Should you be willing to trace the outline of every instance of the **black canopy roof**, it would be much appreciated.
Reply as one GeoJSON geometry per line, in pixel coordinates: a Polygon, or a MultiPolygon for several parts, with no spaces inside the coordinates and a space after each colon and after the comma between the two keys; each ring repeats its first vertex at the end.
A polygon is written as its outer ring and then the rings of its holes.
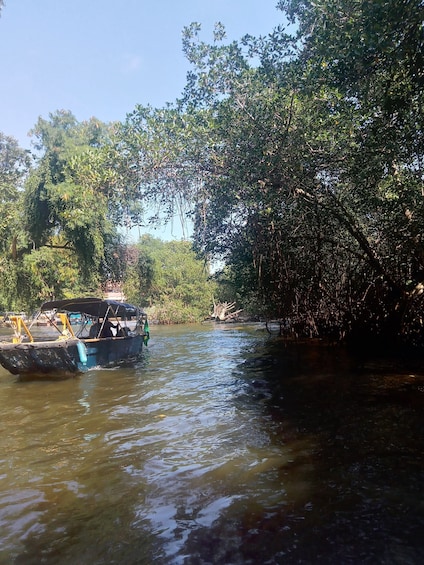
{"type": "Polygon", "coordinates": [[[61,300],[46,302],[41,306],[41,311],[56,310],[79,313],[95,317],[104,317],[108,315],[112,317],[129,318],[141,313],[139,309],[131,304],[120,302],[113,300],[105,300],[97,298],[77,298],[75,299],[61,300]]]}

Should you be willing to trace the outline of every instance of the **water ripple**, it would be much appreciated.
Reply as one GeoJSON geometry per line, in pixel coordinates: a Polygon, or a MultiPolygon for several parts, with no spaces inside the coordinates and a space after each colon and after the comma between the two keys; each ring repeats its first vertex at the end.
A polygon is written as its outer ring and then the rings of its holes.
{"type": "Polygon", "coordinates": [[[135,367],[93,371],[79,378],[58,382],[21,382],[0,371],[0,528],[0,563],[64,565],[119,563],[145,565],[256,564],[419,563],[424,556],[421,532],[424,525],[424,509],[421,499],[424,463],[422,451],[424,380],[418,376],[383,377],[351,371],[344,360],[321,350],[282,347],[278,340],[269,340],[259,326],[202,326],[154,328],[147,353],[135,367]]]}

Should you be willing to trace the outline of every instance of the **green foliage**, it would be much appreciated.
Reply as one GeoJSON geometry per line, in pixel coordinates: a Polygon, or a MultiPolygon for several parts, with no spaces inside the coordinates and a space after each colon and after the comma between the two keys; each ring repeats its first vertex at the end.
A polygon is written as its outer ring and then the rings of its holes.
{"type": "Polygon", "coordinates": [[[132,113],[128,115],[125,124],[115,133],[116,152],[121,156],[120,172],[126,186],[131,187],[131,198],[143,203],[148,210],[138,209],[133,205],[127,217],[134,223],[140,225],[158,225],[178,216],[184,228],[186,224],[186,217],[190,215],[192,203],[201,184],[203,174],[198,165],[203,159],[207,159],[207,141],[209,134],[208,114],[181,112],[179,103],[174,107],[170,105],[163,109],[154,109],[138,105],[132,113]]]}
{"type": "Polygon", "coordinates": [[[124,188],[119,178],[119,169],[115,169],[110,142],[114,126],[106,126],[94,118],[80,124],[70,112],[59,111],[49,116],[49,120],[39,119],[32,132],[39,155],[37,163],[24,183],[29,169],[29,157],[12,139],[1,136],[0,141],[1,234],[0,250],[4,258],[3,267],[12,286],[0,290],[6,308],[13,304],[21,310],[50,297],[59,298],[77,293],[98,293],[100,286],[108,281],[121,281],[125,270],[125,252],[117,228],[125,212],[123,208],[127,199],[124,188]],[[9,260],[9,256],[18,262],[15,266],[9,260]]]}
{"type": "Polygon", "coordinates": [[[0,311],[18,311],[22,309],[22,302],[20,301],[20,297],[17,291],[18,269],[17,263],[4,255],[0,257],[0,311]]]}
{"type": "Polygon", "coordinates": [[[133,265],[129,268],[124,290],[129,301],[144,307],[148,307],[150,317],[162,323],[179,323],[200,321],[208,316],[213,300],[215,285],[210,279],[207,267],[203,261],[198,260],[188,241],[179,241],[165,242],[149,236],[143,236],[137,247],[138,253],[133,265]]]}
{"type": "MultiPolygon", "coordinates": [[[[298,21],[303,47],[299,59],[305,71],[299,76],[303,81],[302,89],[311,101],[316,95],[316,87],[320,84],[320,91],[337,92],[337,120],[334,128],[329,128],[328,119],[335,116],[334,108],[324,106],[311,116],[311,122],[316,124],[308,141],[312,152],[315,178],[319,179],[318,206],[334,220],[329,226],[338,237],[336,261],[346,282],[343,297],[333,281],[324,287],[335,302],[336,288],[352,327],[362,333],[371,332],[387,342],[401,338],[410,341],[412,324],[407,319],[421,320],[422,303],[419,290],[423,280],[423,243],[421,239],[423,211],[422,170],[423,142],[422,137],[423,35],[422,31],[423,7],[419,1],[392,1],[370,3],[321,1],[313,4],[294,1],[285,3],[298,21]],[[325,134],[336,132],[336,153],[326,144],[321,148],[316,142],[323,138],[322,128],[325,134]]],[[[315,194],[309,189],[304,193],[311,201],[315,194]]],[[[330,231],[327,227],[323,233],[328,240],[330,231]]]]}
{"type": "Polygon", "coordinates": [[[42,302],[56,298],[69,298],[92,293],[96,288],[87,286],[85,279],[81,275],[75,256],[72,251],[62,248],[55,248],[43,247],[28,254],[25,254],[20,261],[7,260],[4,256],[0,261],[0,306],[2,310],[22,311],[33,312],[42,302]]]}
{"type": "Polygon", "coordinates": [[[16,259],[19,245],[22,245],[23,239],[23,234],[22,217],[20,211],[20,202],[25,179],[30,169],[31,161],[28,152],[20,148],[16,140],[10,137],[6,136],[0,132],[0,253],[16,259]]]}
{"type": "Polygon", "coordinates": [[[32,133],[37,139],[36,148],[43,152],[37,168],[29,178],[24,203],[28,230],[37,247],[51,245],[54,238],[65,247],[71,248],[89,285],[94,285],[101,275],[102,267],[105,262],[105,240],[111,241],[113,237],[118,239],[116,227],[113,221],[114,193],[113,189],[115,178],[110,168],[104,167],[103,149],[108,139],[109,128],[95,119],[80,124],[70,112],[60,111],[50,115],[49,121],[40,118],[32,133]]]}
{"type": "Polygon", "coordinates": [[[26,309],[36,309],[42,302],[60,297],[65,298],[75,297],[84,294],[89,294],[91,287],[87,288],[85,280],[81,278],[75,256],[71,250],[43,247],[25,256],[22,264],[20,288],[26,300],[26,309]]]}
{"type": "Polygon", "coordinates": [[[193,67],[175,120],[171,141],[161,137],[160,155],[166,156],[166,168],[158,159],[156,187],[166,178],[166,171],[185,171],[194,190],[176,188],[182,198],[194,197],[195,243],[198,251],[226,260],[242,292],[278,315],[294,318],[313,330],[336,323],[352,330],[358,325],[367,327],[382,337],[405,335],[410,331],[402,324],[413,308],[419,320],[422,307],[419,289],[424,284],[422,158],[423,154],[422,71],[423,36],[422,32],[423,6],[418,0],[367,3],[327,0],[312,3],[294,0],[279,3],[299,26],[293,39],[279,29],[265,39],[244,38],[240,43],[223,44],[224,34],[220,28],[210,46],[199,40],[200,25],[194,24],[184,32],[184,50],[193,67]],[[194,127],[185,128],[187,118],[194,127]]]}

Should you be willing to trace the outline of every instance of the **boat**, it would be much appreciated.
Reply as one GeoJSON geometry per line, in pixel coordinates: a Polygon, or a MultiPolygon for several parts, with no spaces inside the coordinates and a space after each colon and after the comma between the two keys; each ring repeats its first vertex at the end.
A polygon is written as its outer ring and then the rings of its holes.
{"type": "Polygon", "coordinates": [[[7,341],[0,341],[0,364],[12,374],[23,376],[47,376],[60,377],[76,375],[98,367],[110,367],[134,362],[141,356],[143,347],[149,342],[149,327],[146,314],[136,307],[127,303],[98,298],[77,298],[45,302],[31,320],[26,320],[20,315],[10,315],[9,319],[13,334],[7,341]],[[48,316],[49,323],[45,327],[37,329],[37,321],[40,317],[44,319],[48,316]],[[78,316],[78,325],[73,323],[78,316]]]}

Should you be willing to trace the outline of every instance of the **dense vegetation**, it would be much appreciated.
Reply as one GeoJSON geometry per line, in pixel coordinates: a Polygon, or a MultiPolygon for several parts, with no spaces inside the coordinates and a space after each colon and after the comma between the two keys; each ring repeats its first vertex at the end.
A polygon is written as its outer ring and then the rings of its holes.
{"type": "Polygon", "coordinates": [[[192,67],[180,99],[165,108],[136,107],[123,124],[78,123],[69,112],[58,112],[34,126],[40,155],[23,186],[24,156],[10,139],[3,137],[0,157],[3,162],[7,144],[14,157],[8,162],[13,174],[1,171],[0,184],[9,183],[0,203],[3,211],[18,193],[23,208],[13,210],[26,219],[25,226],[2,215],[2,270],[6,286],[0,291],[2,304],[17,305],[23,295],[40,298],[46,288],[56,296],[95,287],[108,279],[126,280],[128,295],[164,300],[165,293],[154,294],[148,280],[151,257],[140,249],[138,263],[127,270],[126,251],[115,226],[146,222],[148,209],[170,218],[177,212],[187,215],[194,223],[193,245],[201,258],[222,260],[226,266],[217,278],[221,288],[243,307],[268,316],[285,318],[295,335],[344,335],[387,343],[423,344],[424,256],[423,117],[424,55],[423,6],[421,0],[382,0],[366,3],[353,0],[281,0],[278,5],[294,25],[272,29],[267,37],[248,37],[227,45],[223,26],[217,24],[212,45],[200,40],[200,26],[194,23],[184,31],[183,50],[192,67]],[[61,279],[51,266],[60,259],[72,271],[70,256],[80,266],[61,279]]]}
{"type": "Polygon", "coordinates": [[[127,298],[139,305],[148,306],[153,317],[162,322],[184,322],[201,320],[208,315],[213,301],[214,285],[210,280],[208,264],[196,257],[187,241],[162,242],[145,236],[138,245],[127,243],[117,228],[127,222],[140,222],[142,208],[120,181],[120,173],[117,159],[111,148],[110,136],[115,126],[107,126],[94,119],[80,124],[70,112],[59,111],[51,115],[48,121],[40,119],[33,131],[39,153],[35,166],[31,169],[28,153],[19,149],[15,140],[0,136],[0,168],[2,246],[0,258],[0,310],[33,310],[45,299],[97,294],[112,283],[124,283],[127,298]]]}
{"type": "Polygon", "coordinates": [[[165,242],[147,235],[141,238],[138,244],[133,250],[133,261],[128,267],[124,289],[127,299],[131,302],[139,304],[148,310],[151,317],[161,323],[186,323],[199,321],[206,317],[210,310],[216,290],[216,286],[210,278],[210,273],[206,265],[196,257],[191,245],[188,241],[177,241],[165,242]]]}

